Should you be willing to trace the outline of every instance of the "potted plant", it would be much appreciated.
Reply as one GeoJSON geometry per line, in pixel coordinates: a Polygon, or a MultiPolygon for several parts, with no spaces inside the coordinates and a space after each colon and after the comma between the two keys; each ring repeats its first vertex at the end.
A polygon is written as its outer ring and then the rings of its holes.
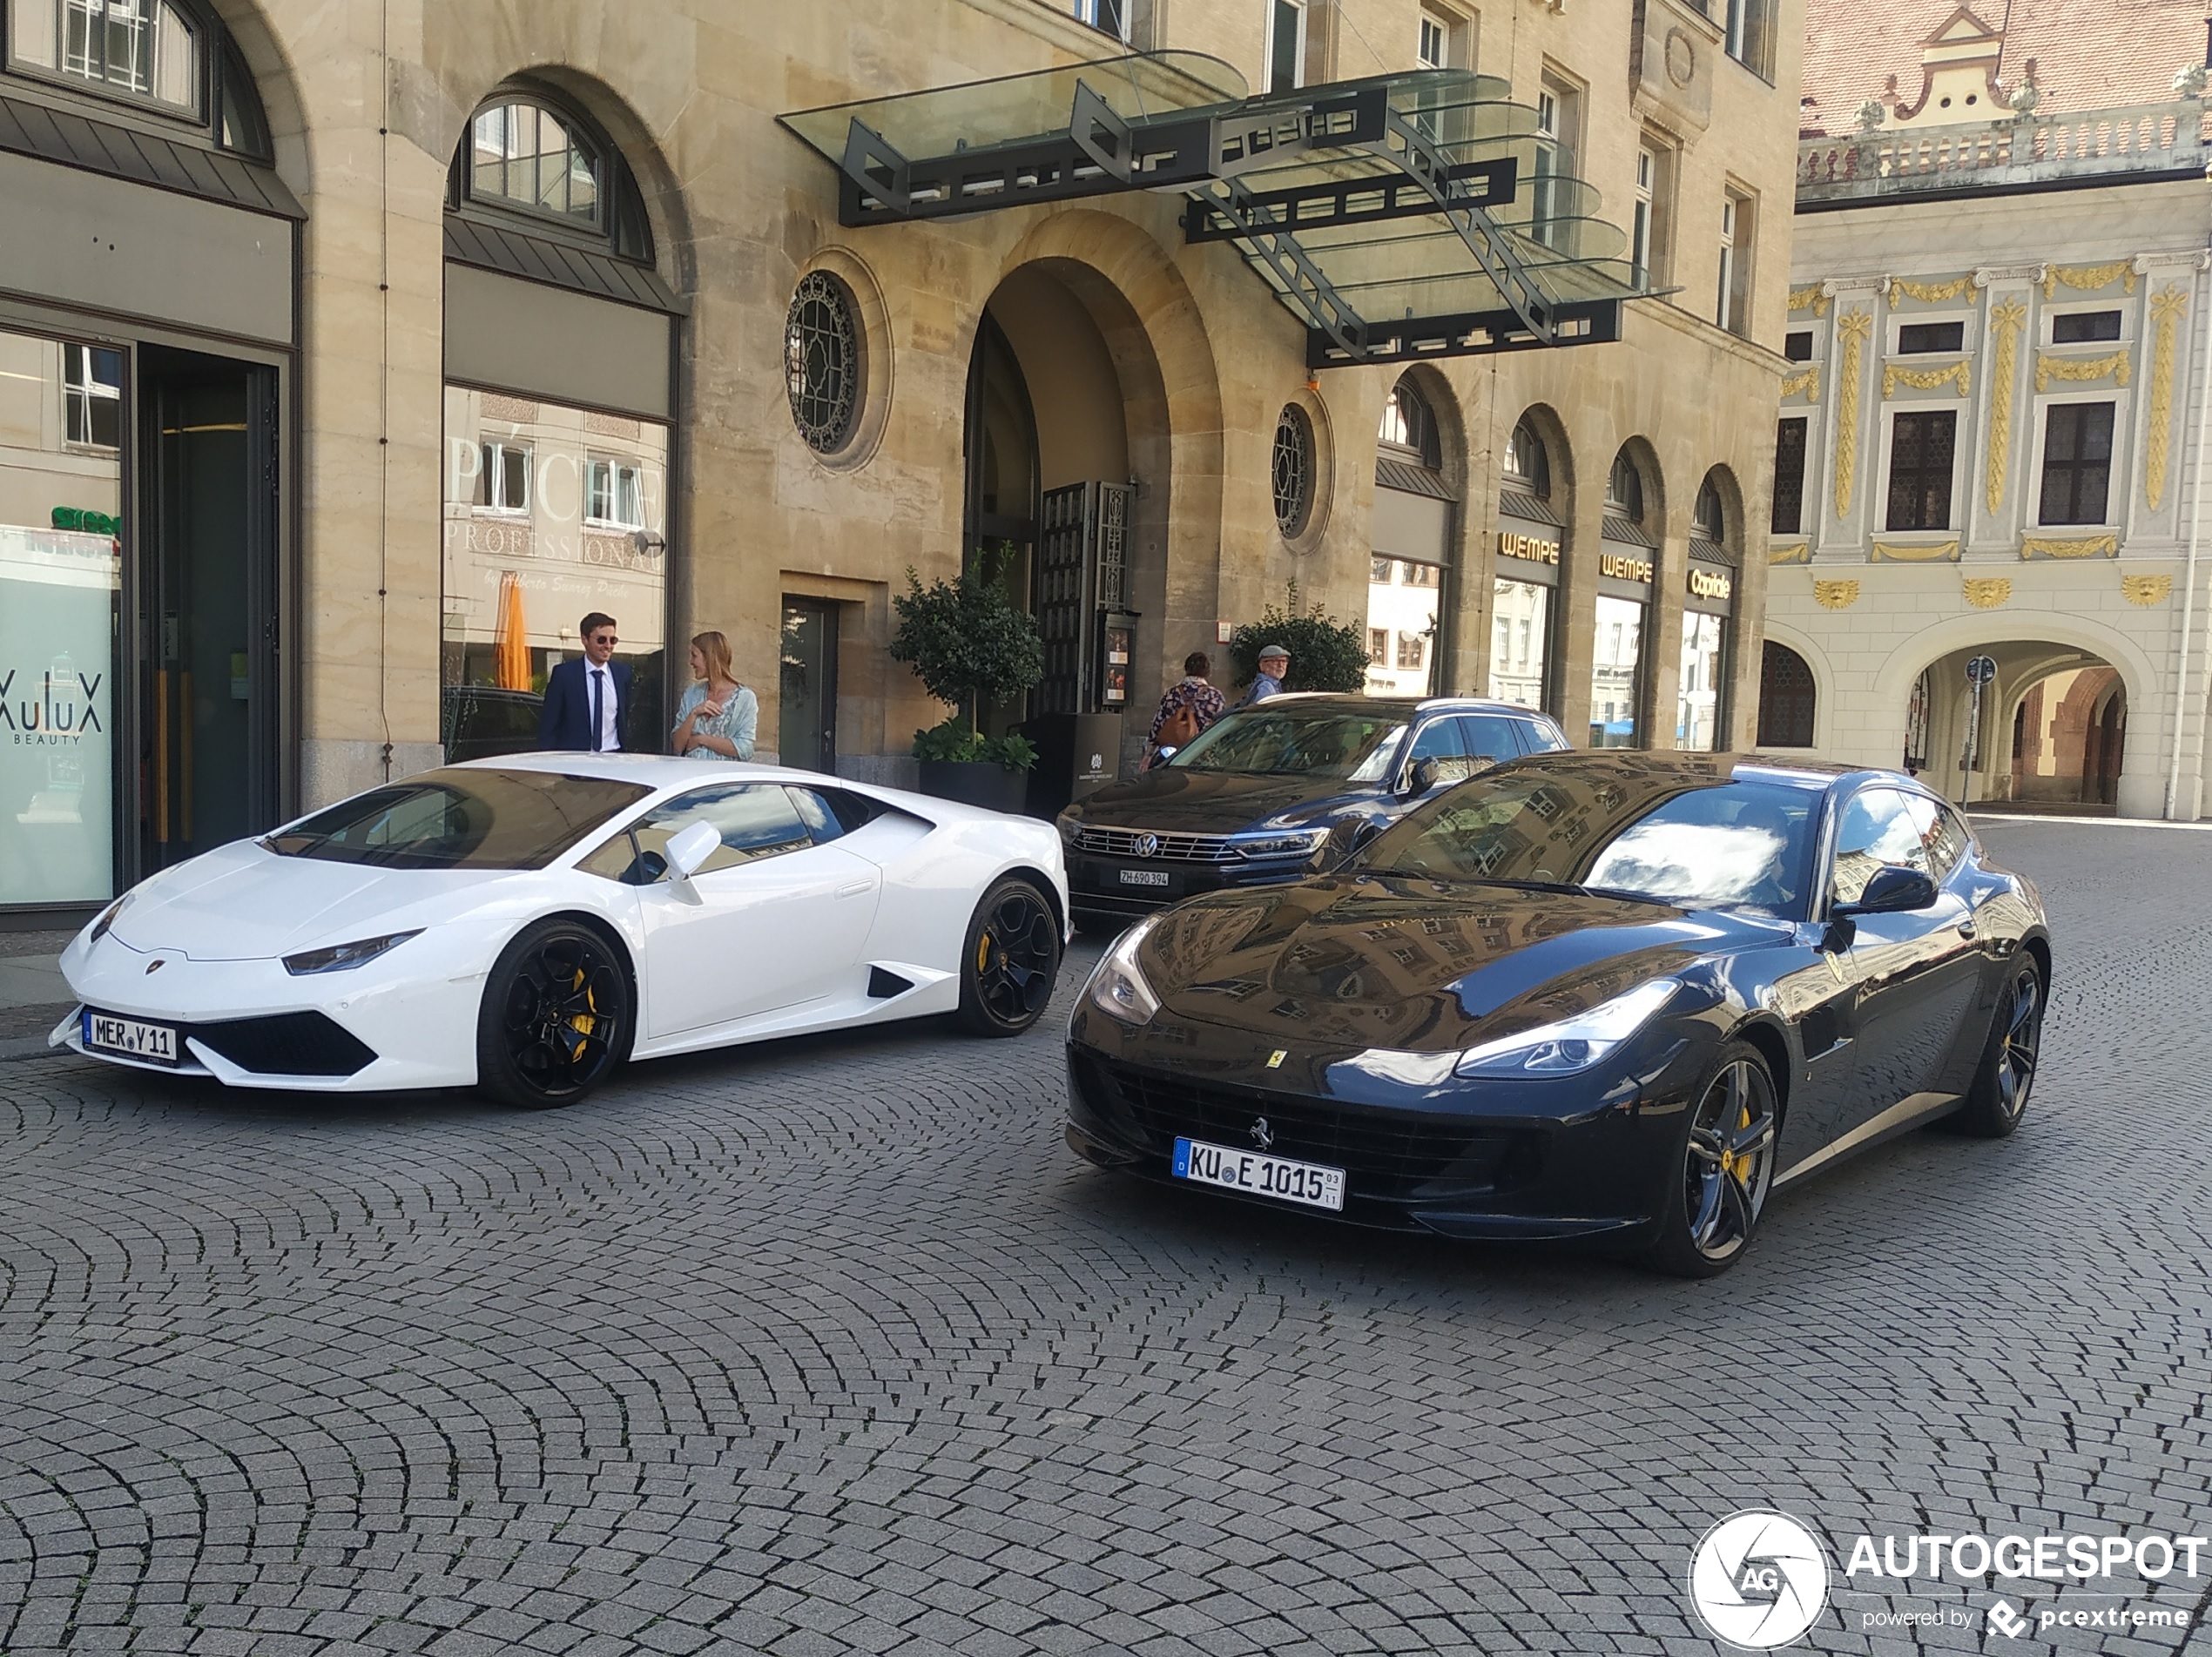
{"type": "Polygon", "coordinates": [[[932,696],[954,706],[953,715],[934,727],[916,731],[912,751],[921,765],[920,787],[928,794],[998,811],[1019,812],[1037,751],[1022,735],[986,738],[976,728],[982,703],[1009,699],[1027,690],[1043,677],[1043,650],[1032,617],[1012,603],[1001,585],[981,569],[970,569],[956,581],[939,581],[925,588],[909,568],[909,591],[892,600],[899,622],[888,650],[893,658],[909,665],[932,696]]]}
{"type": "Polygon", "coordinates": [[[1287,690],[1355,692],[1363,689],[1370,660],[1358,628],[1316,610],[1299,611],[1296,583],[1289,587],[1287,612],[1268,604],[1259,622],[1236,628],[1228,646],[1238,684],[1250,684],[1258,672],[1258,652],[1268,644],[1280,644],[1290,652],[1290,669],[1284,688],[1287,690]]]}

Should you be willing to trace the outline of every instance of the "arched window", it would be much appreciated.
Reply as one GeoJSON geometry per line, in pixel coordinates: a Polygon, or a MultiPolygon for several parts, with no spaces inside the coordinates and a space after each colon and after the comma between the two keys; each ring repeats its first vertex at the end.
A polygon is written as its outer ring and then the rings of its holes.
{"type": "Polygon", "coordinates": [[[515,98],[480,109],[472,120],[469,166],[469,192],[474,199],[510,208],[517,207],[595,228],[601,223],[600,158],[596,146],[558,113],[536,103],[515,98]]]}
{"type": "Polygon", "coordinates": [[[1433,470],[1441,469],[1440,447],[1433,412],[1408,375],[1398,381],[1384,407],[1378,434],[1378,443],[1386,449],[1399,451],[1398,457],[1433,470]]]}
{"type": "Polygon", "coordinates": [[[1286,539],[1293,539],[1305,529],[1313,502],[1315,447],[1311,419],[1298,405],[1291,402],[1281,409],[1273,444],[1271,468],[1274,504],[1278,529],[1286,539]]]}
{"type": "Polygon", "coordinates": [[[1801,656],[1788,647],[1770,639],[1765,641],[1761,675],[1761,690],[1757,743],[1761,748],[1810,748],[1814,745],[1816,690],[1812,671],[1801,656]]]}
{"type": "Polygon", "coordinates": [[[1608,474],[1606,500],[1607,508],[1633,523],[1641,524],[1644,517],[1644,499],[1642,475],[1625,447],[1616,455],[1608,474]]]}
{"type": "Polygon", "coordinates": [[[1725,514],[1721,492],[1710,474],[1702,485],[1693,507],[1692,537],[1718,544],[1725,544],[1725,514]]]}
{"type": "Polygon", "coordinates": [[[1507,441],[1504,472],[1510,485],[1539,499],[1548,499],[1551,490],[1551,469],[1546,444],[1528,420],[1524,419],[1516,425],[1507,441]]]}
{"type": "Polygon", "coordinates": [[[17,0],[7,7],[6,69],[104,98],[123,101],[199,125],[217,145],[265,159],[268,154],[267,129],[251,77],[219,20],[199,0],[17,0]]]}

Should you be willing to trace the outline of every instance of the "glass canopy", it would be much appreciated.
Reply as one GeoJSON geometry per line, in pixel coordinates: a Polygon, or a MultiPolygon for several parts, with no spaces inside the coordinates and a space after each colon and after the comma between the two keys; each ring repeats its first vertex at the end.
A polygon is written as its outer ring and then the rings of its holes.
{"type": "Polygon", "coordinates": [[[1187,240],[1230,240],[1309,330],[1308,361],[1313,367],[1598,341],[1618,338],[1622,304],[1651,292],[1625,259],[1626,232],[1601,218],[1599,192],[1568,171],[1568,159],[1502,81],[1464,71],[1423,70],[1253,97],[1233,66],[1199,53],[1140,54],[786,114],[779,122],[840,171],[840,221],[852,226],[934,218],[1137,189],[1184,193],[1187,240]]]}

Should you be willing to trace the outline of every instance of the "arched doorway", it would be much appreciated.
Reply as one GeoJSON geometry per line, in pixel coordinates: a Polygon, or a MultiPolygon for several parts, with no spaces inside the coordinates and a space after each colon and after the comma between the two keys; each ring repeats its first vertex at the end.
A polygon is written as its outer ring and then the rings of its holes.
{"type": "Polygon", "coordinates": [[[2046,641],[2017,640],[1954,650],[1930,663],[1913,683],[1907,711],[1907,766],[1959,802],[2023,811],[2112,811],[2120,790],[2128,711],[2127,684],[2115,665],[2087,650],[2046,641]],[[1970,667],[1985,657],[1992,669],[1977,698],[1970,667]]]}
{"type": "Polygon", "coordinates": [[[2058,669],[2027,685],[2015,704],[2012,729],[2011,799],[2022,805],[2073,805],[2110,808],[2116,801],[2127,717],[2126,689],[2115,670],[2107,665],[2058,669]]]}

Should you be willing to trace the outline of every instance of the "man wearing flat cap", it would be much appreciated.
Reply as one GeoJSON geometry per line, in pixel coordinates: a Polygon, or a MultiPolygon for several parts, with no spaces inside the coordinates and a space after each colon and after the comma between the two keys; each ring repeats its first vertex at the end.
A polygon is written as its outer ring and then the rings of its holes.
{"type": "Polygon", "coordinates": [[[1258,671],[1250,691],[1240,706],[1251,706],[1283,691],[1290,658],[1288,650],[1279,643],[1269,643],[1261,649],[1258,660],[1258,671]]]}

